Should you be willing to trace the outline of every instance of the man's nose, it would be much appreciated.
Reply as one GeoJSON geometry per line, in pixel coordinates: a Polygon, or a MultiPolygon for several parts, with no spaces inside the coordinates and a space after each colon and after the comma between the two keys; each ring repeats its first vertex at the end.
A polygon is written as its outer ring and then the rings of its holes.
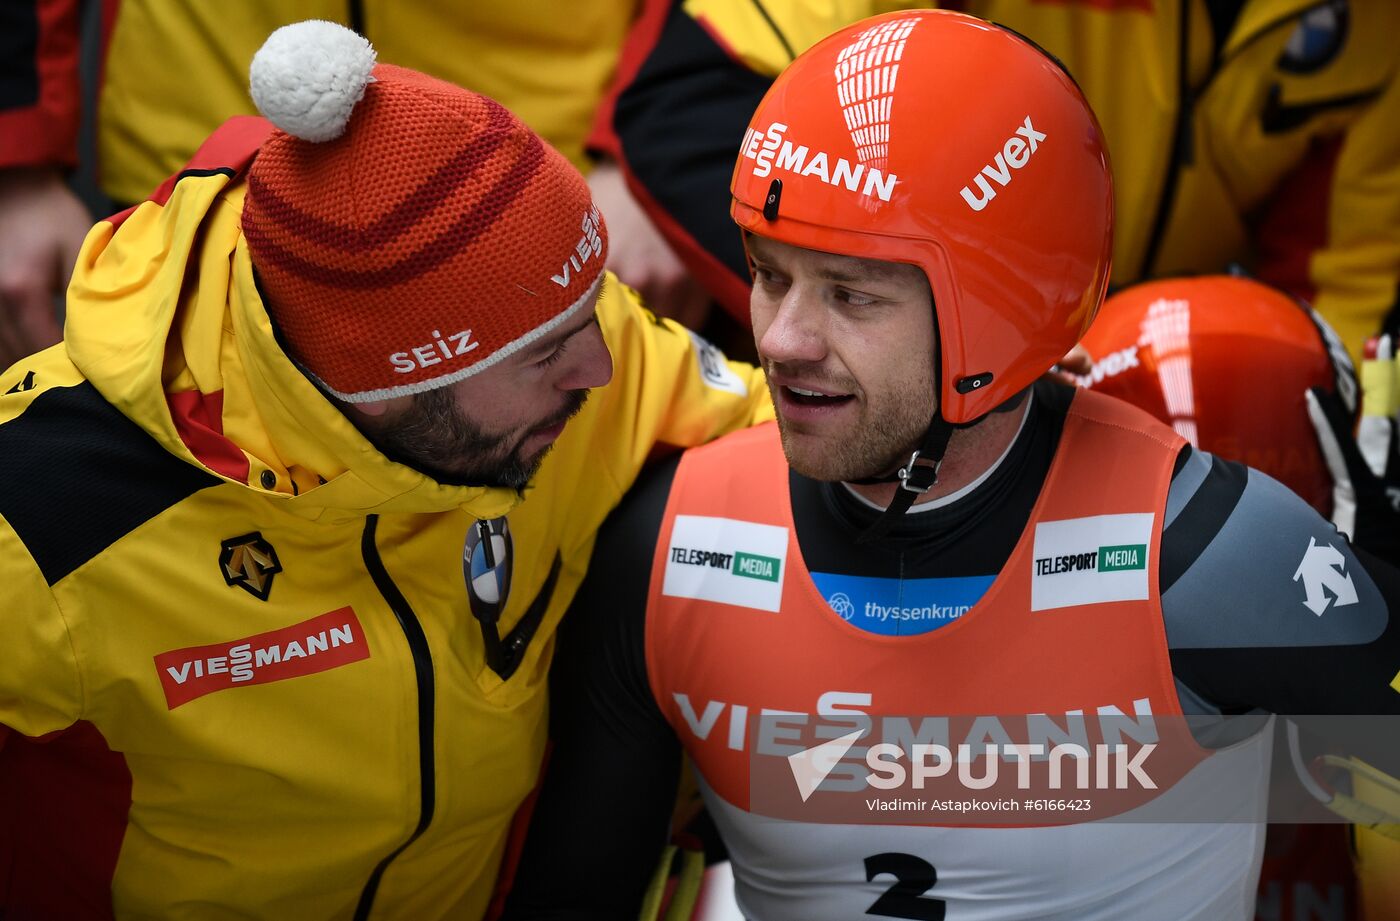
{"type": "Polygon", "coordinates": [[[605,386],[611,379],[613,371],[612,357],[598,324],[594,323],[576,335],[563,356],[568,366],[555,385],[561,390],[582,390],[605,386]]]}
{"type": "Polygon", "coordinates": [[[827,347],[825,331],[826,309],[816,296],[794,284],[783,296],[770,324],[763,331],[756,345],[760,355],[764,360],[782,363],[814,363],[822,361],[826,357],[827,347]]]}

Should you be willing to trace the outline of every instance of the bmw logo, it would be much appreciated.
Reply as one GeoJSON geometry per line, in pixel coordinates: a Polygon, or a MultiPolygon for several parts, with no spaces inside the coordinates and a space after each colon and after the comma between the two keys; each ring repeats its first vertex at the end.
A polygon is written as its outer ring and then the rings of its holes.
{"type": "Polygon", "coordinates": [[[1328,0],[1307,10],[1300,16],[1279,60],[1279,67],[1284,71],[1297,74],[1309,74],[1322,69],[1334,60],[1344,45],[1347,36],[1349,13],[1347,0],[1328,0]]]}
{"type": "Polygon", "coordinates": [[[506,518],[480,519],[469,528],[463,551],[463,569],[470,604],[474,617],[495,622],[505,605],[510,587],[513,557],[513,547],[509,528],[506,518]]]}

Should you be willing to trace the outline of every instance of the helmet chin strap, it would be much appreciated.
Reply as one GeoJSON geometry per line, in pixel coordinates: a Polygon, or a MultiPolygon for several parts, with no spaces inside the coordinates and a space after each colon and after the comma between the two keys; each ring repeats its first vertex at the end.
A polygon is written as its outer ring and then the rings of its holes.
{"type": "Polygon", "coordinates": [[[885,536],[894,525],[910,508],[917,497],[926,493],[938,482],[938,471],[944,458],[952,434],[957,430],[973,427],[992,415],[1011,411],[1020,406],[1029,388],[1019,392],[987,413],[966,422],[950,423],[941,416],[941,408],[936,410],[919,446],[912,452],[907,463],[890,474],[846,481],[859,485],[878,485],[896,483],[900,486],[891,501],[879,517],[858,536],[857,543],[867,543],[885,536]]]}
{"type": "Polygon", "coordinates": [[[848,482],[863,485],[898,483],[899,487],[888,506],[874,522],[858,536],[857,542],[863,544],[882,538],[907,511],[917,497],[928,492],[938,481],[937,473],[954,430],[975,424],[977,420],[969,423],[955,424],[945,421],[940,410],[936,410],[918,448],[913,451],[907,463],[896,470],[893,474],[857,479],[848,482]]]}
{"type": "MultiPolygon", "coordinates": [[[[927,493],[938,481],[937,474],[954,430],[975,424],[981,419],[961,424],[950,423],[942,417],[941,399],[933,413],[930,423],[917,447],[911,454],[907,463],[892,474],[849,481],[861,485],[898,483],[899,487],[888,506],[874,522],[858,536],[857,542],[862,544],[881,539],[907,511],[917,497],[927,493]]],[[[942,380],[943,363],[941,349],[934,349],[933,378],[935,382],[942,380]]]]}

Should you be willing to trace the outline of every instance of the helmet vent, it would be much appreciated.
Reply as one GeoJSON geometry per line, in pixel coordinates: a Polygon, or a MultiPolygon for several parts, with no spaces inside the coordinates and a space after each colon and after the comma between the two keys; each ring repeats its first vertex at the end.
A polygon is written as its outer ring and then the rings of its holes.
{"type": "Polygon", "coordinates": [[[771,222],[777,220],[783,186],[781,180],[774,178],[771,183],[764,204],[762,213],[765,219],[771,222]]]}
{"type": "Polygon", "coordinates": [[[960,378],[956,381],[955,386],[956,391],[961,394],[966,394],[974,391],[979,390],[991,382],[993,378],[993,372],[984,372],[984,373],[960,378]]]}

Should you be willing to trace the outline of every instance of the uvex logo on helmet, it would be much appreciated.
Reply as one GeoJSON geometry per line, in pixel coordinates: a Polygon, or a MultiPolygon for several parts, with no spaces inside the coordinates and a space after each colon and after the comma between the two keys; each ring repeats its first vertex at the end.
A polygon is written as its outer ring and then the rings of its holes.
{"type": "Polygon", "coordinates": [[[1012,170],[1018,170],[1024,167],[1038,148],[1039,142],[1046,139],[1046,134],[1038,131],[1033,127],[1030,116],[1026,116],[1023,124],[1005,143],[1002,151],[997,154],[993,163],[986,166],[973,178],[981,193],[980,197],[967,186],[962,187],[961,195],[971,209],[980,213],[997,194],[987,179],[993,179],[1002,187],[1008,186],[1012,178],[1012,170]]]}

